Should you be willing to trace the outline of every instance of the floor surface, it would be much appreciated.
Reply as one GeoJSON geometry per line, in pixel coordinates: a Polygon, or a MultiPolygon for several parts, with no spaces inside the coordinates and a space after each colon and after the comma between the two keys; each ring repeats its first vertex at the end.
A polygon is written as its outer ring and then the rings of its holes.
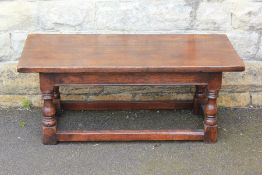
{"type": "MultiPolygon", "coordinates": [[[[221,175],[233,175],[237,174],[242,175],[262,175],[262,109],[220,109],[218,117],[219,127],[219,138],[217,144],[205,144],[201,142],[181,141],[155,142],[104,142],[62,143],[52,146],[46,146],[41,143],[41,132],[40,128],[41,118],[41,113],[40,109],[23,110],[13,109],[2,109],[0,112],[0,174],[7,175],[61,175],[75,175],[79,174],[94,175],[174,175],[178,174],[221,175]]],[[[192,115],[190,111],[160,110],[147,111],[146,109],[141,111],[104,111],[66,112],[59,116],[59,129],[140,129],[167,129],[182,128],[187,129],[202,128],[202,117],[192,115]]]]}

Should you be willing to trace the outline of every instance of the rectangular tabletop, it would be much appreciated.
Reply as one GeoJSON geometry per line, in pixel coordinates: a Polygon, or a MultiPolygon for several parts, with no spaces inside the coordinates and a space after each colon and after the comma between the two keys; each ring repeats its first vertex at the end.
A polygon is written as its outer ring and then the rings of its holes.
{"type": "Polygon", "coordinates": [[[18,71],[21,72],[65,73],[74,72],[219,72],[244,71],[244,66],[243,62],[236,53],[226,35],[202,34],[176,35],[172,34],[166,35],[159,34],[155,35],[126,35],[114,34],[106,35],[100,34],[96,35],[92,34],[32,34],[27,38],[23,52],[18,65],[18,71]]]}

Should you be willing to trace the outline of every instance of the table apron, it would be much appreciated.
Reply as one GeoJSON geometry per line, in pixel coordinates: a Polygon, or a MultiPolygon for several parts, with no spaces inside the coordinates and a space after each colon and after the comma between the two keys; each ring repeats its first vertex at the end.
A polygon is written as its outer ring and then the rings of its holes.
{"type": "Polygon", "coordinates": [[[206,73],[202,72],[198,73],[169,73],[161,72],[159,73],[40,73],[40,81],[51,84],[56,85],[68,85],[78,84],[97,85],[204,85],[208,84],[209,78],[222,73],[206,73]]]}

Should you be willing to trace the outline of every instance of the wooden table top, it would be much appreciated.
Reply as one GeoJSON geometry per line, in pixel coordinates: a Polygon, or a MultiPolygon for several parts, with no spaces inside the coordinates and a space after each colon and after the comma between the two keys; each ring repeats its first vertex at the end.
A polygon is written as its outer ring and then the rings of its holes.
{"type": "Polygon", "coordinates": [[[173,35],[147,35],[96,35],[90,34],[86,35],[80,34],[33,34],[28,36],[22,55],[19,61],[18,68],[18,72],[42,72],[57,73],[61,72],[65,73],[70,72],[220,72],[243,71],[244,67],[243,62],[236,53],[226,35],[217,35],[211,34],[207,35],[201,34],[173,35]]]}

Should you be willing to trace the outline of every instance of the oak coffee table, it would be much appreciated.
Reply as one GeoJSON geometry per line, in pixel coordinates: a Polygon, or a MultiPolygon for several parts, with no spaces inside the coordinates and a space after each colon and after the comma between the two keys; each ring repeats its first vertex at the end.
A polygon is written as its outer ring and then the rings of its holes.
{"type": "Polygon", "coordinates": [[[17,68],[18,72],[27,73],[39,73],[40,79],[40,86],[43,102],[43,118],[42,122],[43,144],[55,144],[59,141],[122,141],[145,140],[202,140],[207,143],[215,143],[217,140],[217,101],[218,93],[221,87],[222,79],[222,72],[229,72],[244,71],[244,66],[243,62],[236,53],[226,35],[207,34],[195,35],[196,34],[182,35],[121,35],[116,34],[112,35],[52,34],[31,34],[27,38],[23,52],[17,68]],[[194,114],[204,114],[204,128],[196,130],[109,130],[87,131],[61,131],[57,129],[56,111],[61,109],[66,110],[97,110],[120,109],[192,109],[194,114]],[[183,85],[197,86],[193,101],[113,101],[73,102],[60,100],[59,86],[64,85],[77,85],[75,84],[94,85],[183,85]]]}

